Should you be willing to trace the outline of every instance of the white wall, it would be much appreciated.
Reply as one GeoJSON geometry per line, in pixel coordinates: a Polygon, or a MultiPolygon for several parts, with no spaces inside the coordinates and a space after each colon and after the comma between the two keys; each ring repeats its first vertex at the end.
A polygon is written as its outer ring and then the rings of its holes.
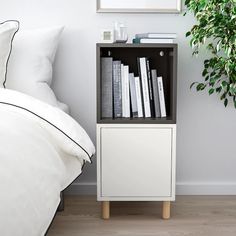
{"type": "MultiPolygon", "coordinates": [[[[18,19],[21,23],[21,29],[58,25],[66,25],[55,66],[56,72],[53,86],[59,99],[67,103],[71,108],[72,114],[84,127],[95,142],[95,78],[95,45],[99,38],[99,29],[112,26],[115,20],[126,21],[131,39],[135,33],[148,31],[167,32],[174,32],[178,33],[179,55],[178,78],[178,121],[177,154],[177,171],[178,193],[185,194],[236,194],[236,155],[235,150],[236,112],[232,106],[226,109],[214,96],[209,97],[206,93],[196,93],[188,89],[191,82],[201,80],[201,74],[203,58],[191,58],[191,50],[185,37],[185,32],[190,28],[194,21],[191,16],[163,14],[97,14],[95,0],[0,0],[0,22],[9,19],[18,19]]],[[[87,165],[77,185],[72,186],[71,191],[78,191],[85,190],[90,192],[95,190],[96,174],[95,159],[93,165],[87,165]]]]}

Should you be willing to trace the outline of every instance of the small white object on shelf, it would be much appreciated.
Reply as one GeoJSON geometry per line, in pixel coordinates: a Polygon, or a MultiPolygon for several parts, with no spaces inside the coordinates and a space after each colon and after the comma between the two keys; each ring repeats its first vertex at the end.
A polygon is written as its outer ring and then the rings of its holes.
{"type": "Polygon", "coordinates": [[[112,29],[102,29],[101,32],[101,42],[104,43],[114,43],[114,30],[112,29]]]}
{"type": "Polygon", "coordinates": [[[118,43],[126,43],[128,41],[128,37],[127,28],[124,23],[116,22],[115,23],[114,30],[115,38],[115,42],[118,43]]]}

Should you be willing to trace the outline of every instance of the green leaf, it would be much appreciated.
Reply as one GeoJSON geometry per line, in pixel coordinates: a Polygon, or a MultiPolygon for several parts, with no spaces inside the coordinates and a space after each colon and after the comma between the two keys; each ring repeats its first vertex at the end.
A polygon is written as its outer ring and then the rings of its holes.
{"type": "Polygon", "coordinates": [[[191,0],[185,0],[185,5],[188,5],[189,4],[191,0]]]}
{"type": "Polygon", "coordinates": [[[215,90],[216,89],[212,88],[208,91],[209,93],[209,95],[213,94],[215,90]]]}
{"type": "Polygon", "coordinates": [[[228,103],[228,99],[226,98],[224,101],[224,106],[227,107],[228,103]]]}
{"type": "Polygon", "coordinates": [[[204,69],[202,73],[202,75],[203,77],[207,75],[208,74],[208,70],[206,69],[204,69]]]}
{"type": "Polygon", "coordinates": [[[200,91],[205,89],[206,85],[202,83],[199,83],[196,88],[197,91],[200,91]]]}
{"type": "Polygon", "coordinates": [[[226,93],[223,93],[220,98],[222,100],[224,100],[226,97],[226,93]]]}
{"type": "Polygon", "coordinates": [[[221,85],[224,90],[227,86],[228,85],[226,81],[222,81],[221,85]]]}
{"type": "Polygon", "coordinates": [[[222,91],[222,87],[217,87],[216,90],[217,93],[220,93],[222,91]]]}
{"type": "Polygon", "coordinates": [[[209,75],[205,77],[205,81],[208,81],[210,77],[209,75]]]}
{"type": "Polygon", "coordinates": [[[189,30],[186,34],[186,37],[188,37],[192,34],[191,33],[189,30]]]}

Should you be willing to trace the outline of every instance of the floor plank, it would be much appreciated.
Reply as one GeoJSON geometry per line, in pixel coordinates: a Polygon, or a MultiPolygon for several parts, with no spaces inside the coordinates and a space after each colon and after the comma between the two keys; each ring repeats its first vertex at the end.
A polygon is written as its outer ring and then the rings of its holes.
{"type": "Polygon", "coordinates": [[[113,235],[118,236],[236,236],[236,196],[179,196],[174,204],[172,202],[171,216],[171,220],[161,220],[161,210],[162,204],[159,202],[111,202],[111,216],[110,220],[102,220],[100,217],[100,203],[96,202],[96,198],[91,196],[65,196],[65,208],[64,212],[58,213],[48,233],[48,236],[109,236],[113,235]]]}

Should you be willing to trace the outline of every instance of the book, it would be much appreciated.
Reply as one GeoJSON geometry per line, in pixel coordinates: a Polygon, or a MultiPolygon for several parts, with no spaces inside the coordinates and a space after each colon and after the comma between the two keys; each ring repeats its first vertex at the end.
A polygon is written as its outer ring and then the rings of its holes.
{"type": "Polygon", "coordinates": [[[162,38],[167,39],[173,39],[177,38],[177,34],[173,33],[140,33],[142,34],[137,34],[136,33],[135,38],[149,38],[164,39],[162,38]]]}
{"type": "Polygon", "coordinates": [[[151,70],[153,90],[154,103],[155,111],[155,116],[156,118],[161,117],[160,105],[159,98],[158,88],[157,79],[157,70],[151,70]]]}
{"type": "Polygon", "coordinates": [[[114,110],[113,108],[114,116],[115,118],[119,118],[122,117],[122,99],[121,82],[121,61],[113,61],[113,98],[114,110]]]}
{"type": "Polygon", "coordinates": [[[140,78],[138,77],[136,77],[134,78],[135,82],[135,87],[136,93],[137,103],[138,113],[138,117],[141,118],[143,117],[143,109],[142,98],[141,91],[140,78]]]}
{"type": "Polygon", "coordinates": [[[150,63],[148,58],[146,58],[147,75],[148,81],[149,94],[150,104],[151,117],[155,117],[154,99],[153,96],[153,89],[151,77],[150,63]]]}
{"type": "Polygon", "coordinates": [[[166,110],[165,99],[164,92],[163,81],[162,77],[157,77],[158,90],[159,96],[160,105],[161,117],[166,117],[166,110]]]}
{"type": "Polygon", "coordinates": [[[126,115],[126,111],[125,104],[124,100],[125,102],[125,83],[124,79],[125,81],[124,74],[124,66],[121,62],[121,86],[122,90],[121,88],[122,103],[122,117],[125,117],[126,115]]]}
{"type": "Polygon", "coordinates": [[[138,58],[138,63],[139,73],[141,81],[141,89],[143,105],[144,115],[146,118],[151,117],[150,102],[149,92],[148,81],[147,69],[146,62],[146,58],[144,57],[140,57],[142,58],[138,58]]]}
{"type": "Polygon", "coordinates": [[[129,73],[129,77],[130,91],[131,103],[132,117],[138,117],[138,112],[137,97],[135,84],[135,80],[134,73],[129,73]]]}
{"type": "Polygon", "coordinates": [[[129,66],[125,65],[124,68],[124,90],[125,96],[124,94],[124,99],[123,103],[125,104],[125,115],[122,116],[128,118],[130,117],[130,96],[129,79],[129,66]]]}
{"type": "Polygon", "coordinates": [[[175,42],[173,41],[175,40],[166,38],[161,39],[149,38],[134,38],[133,41],[133,43],[157,43],[168,44],[172,44],[175,42]]]}
{"type": "Polygon", "coordinates": [[[102,57],[101,60],[101,90],[102,102],[101,106],[102,116],[104,118],[112,118],[113,116],[113,111],[112,92],[112,70],[113,72],[112,65],[113,59],[110,57],[102,57]]]}
{"type": "Polygon", "coordinates": [[[121,64],[121,78],[122,96],[122,117],[128,118],[129,116],[130,118],[130,100],[129,83],[129,66],[128,66],[121,64]]]}

